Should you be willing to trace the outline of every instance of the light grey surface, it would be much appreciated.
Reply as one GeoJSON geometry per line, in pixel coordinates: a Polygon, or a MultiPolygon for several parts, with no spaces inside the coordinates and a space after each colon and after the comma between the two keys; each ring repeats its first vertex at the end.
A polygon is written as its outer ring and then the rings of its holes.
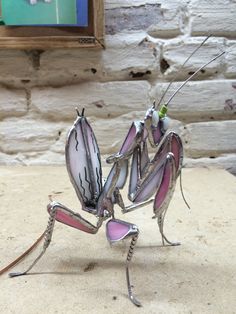
{"type": "MultiPolygon", "coordinates": [[[[191,211],[187,209],[182,201],[178,185],[168,212],[165,226],[166,234],[171,240],[179,240],[183,244],[178,247],[160,247],[161,241],[156,221],[152,220],[152,205],[123,216],[117,207],[117,217],[137,224],[141,230],[131,267],[131,277],[136,295],[144,306],[139,310],[128,300],[125,277],[125,260],[130,241],[121,243],[111,248],[106,240],[104,227],[95,235],[88,235],[79,231],[57,223],[52,243],[44,257],[31,272],[35,275],[9,279],[6,274],[0,277],[0,311],[5,314],[16,313],[120,313],[235,313],[236,304],[235,297],[236,293],[235,280],[236,249],[235,244],[236,226],[236,178],[223,170],[195,169],[187,169],[182,173],[186,196],[191,206],[191,211]]],[[[0,167],[0,217],[1,221],[0,240],[0,268],[4,267],[29,247],[45,228],[48,217],[46,210],[49,194],[53,195],[53,199],[57,200],[81,213],[80,207],[64,167],[0,167]]],[[[24,270],[38,253],[39,248],[13,269],[15,271],[24,270]]],[[[91,216],[82,213],[86,218],[91,216]]]]}

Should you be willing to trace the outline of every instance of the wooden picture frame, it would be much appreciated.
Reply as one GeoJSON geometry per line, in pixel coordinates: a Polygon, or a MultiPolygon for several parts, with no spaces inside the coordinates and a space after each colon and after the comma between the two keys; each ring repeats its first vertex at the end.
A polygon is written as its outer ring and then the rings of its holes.
{"type": "Polygon", "coordinates": [[[88,0],[88,27],[77,27],[71,26],[67,27],[62,26],[58,27],[44,26],[0,26],[0,49],[21,49],[28,50],[35,49],[40,50],[62,48],[96,47],[100,48],[104,48],[104,0],[88,0]]]}

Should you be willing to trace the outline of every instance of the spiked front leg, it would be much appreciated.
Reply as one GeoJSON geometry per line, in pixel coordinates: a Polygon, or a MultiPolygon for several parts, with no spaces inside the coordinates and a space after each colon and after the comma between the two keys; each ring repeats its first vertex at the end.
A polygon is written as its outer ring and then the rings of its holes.
{"type": "Polygon", "coordinates": [[[163,176],[158,190],[157,191],[154,202],[154,210],[155,216],[152,218],[157,218],[160,234],[161,232],[162,240],[162,244],[165,245],[165,242],[173,246],[179,245],[180,243],[176,243],[169,241],[165,235],[163,230],[164,224],[164,219],[170,202],[174,191],[176,180],[176,172],[175,161],[174,157],[172,153],[169,153],[167,156],[166,162],[164,166],[163,176]]]}

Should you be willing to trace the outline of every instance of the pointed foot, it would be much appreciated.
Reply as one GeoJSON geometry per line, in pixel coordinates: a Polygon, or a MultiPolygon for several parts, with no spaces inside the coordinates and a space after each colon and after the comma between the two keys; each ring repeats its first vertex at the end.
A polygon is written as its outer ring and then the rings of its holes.
{"type": "Polygon", "coordinates": [[[134,294],[130,294],[129,297],[129,298],[134,305],[138,307],[141,307],[143,305],[132,295],[134,294]]]}
{"type": "Polygon", "coordinates": [[[178,246],[182,244],[179,242],[173,242],[169,241],[163,234],[162,239],[162,244],[164,247],[166,242],[168,244],[166,245],[173,246],[178,246]]]}
{"type": "Polygon", "coordinates": [[[9,276],[11,278],[25,275],[28,273],[25,272],[18,272],[14,273],[9,273],[8,277],[9,276]]]}
{"type": "Polygon", "coordinates": [[[182,244],[179,242],[175,242],[165,241],[161,243],[163,244],[161,245],[166,246],[178,246],[182,244]]]}
{"type": "Polygon", "coordinates": [[[182,244],[179,242],[171,242],[170,245],[173,246],[178,246],[182,244]]]}

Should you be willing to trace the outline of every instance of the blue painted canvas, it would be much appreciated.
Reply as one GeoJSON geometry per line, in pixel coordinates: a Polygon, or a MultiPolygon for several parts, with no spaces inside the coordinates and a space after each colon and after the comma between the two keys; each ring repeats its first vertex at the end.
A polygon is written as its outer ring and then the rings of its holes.
{"type": "Polygon", "coordinates": [[[2,25],[13,26],[69,26],[88,27],[88,0],[19,0],[0,0],[1,8],[2,12],[1,17],[2,25]]]}
{"type": "Polygon", "coordinates": [[[87,27],[88,25],[88,0],[77,0],[77,25],[83,27],[87,27]]]}

